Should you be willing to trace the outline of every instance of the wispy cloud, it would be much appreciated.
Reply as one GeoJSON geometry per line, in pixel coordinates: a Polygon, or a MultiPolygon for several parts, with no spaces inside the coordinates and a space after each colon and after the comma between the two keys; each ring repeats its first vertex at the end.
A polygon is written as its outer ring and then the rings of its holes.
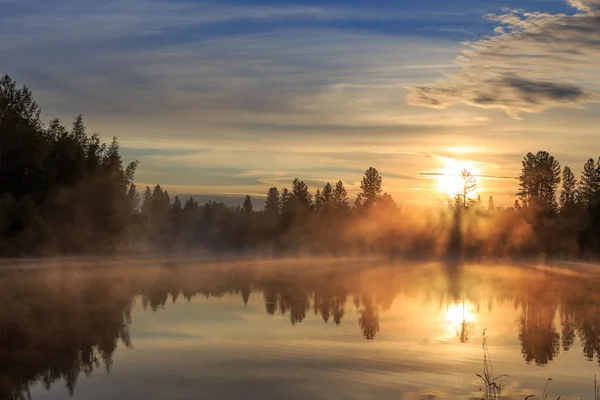
{"type": "MultiPolygon", "coordinates": [[[[431,192],[426,180],[417,181],[419,171],[432,170],[436,154],[467,144],[479,149],[467,155],[472,160],[492,159],[494,153],[523,154],[537,146],[540,137],[566,153],[584,152],[577,144],[564,145],[564,127],[569,116],[553,113],[535,122],[494,119],[494,114],[482,108],[503,108],[515,115],[524,111],[538,111],[554,105],[585,105],[600,85],[592,67],[598,64],[594,0],[571,1],[573,14],[527,14],[515,12],[493,18],[499,29],[491,37],[472,43],[458,63],[451,62],[461,48],[460,41],[491,28],[479,18],[485,13],[479,0],[386,3],[378,8],[359,0],[342,3],[288,2],[238,1],[80,0],[0,0],[0,51],[2,62],[0,69],[32,88],[47,117],[61,116],[65,121],[82,112],[91,131],[98,130],[105,139],[118,135],[126,159],[139,159],[138,182],[161,183],[182,193],[265,193],[269,186],[289,186],[293,177],[304,179],[312,186],[340,179],[354,192],[366,167],[375,166],[383,173],[386,190],[401,192],[418,185],[426,197],[431,192]],[[405,98],[411,87],[416,104],[445,107],[458,103],[476,104],[478,108],[459,106],[447,111],[406,107],[405,98]],[[439,85],[428,85],[420,92],[414,88],[416,82],[433,82],[444,75],[455,77],[439,85]],[[547,46],[556,47],[550,58],[547,46]]],[[[521,157],[496,157],[499,167],[486,165],[485,174],[507,176],[514,172],[506,165],[518,165],[521,157]]],[[[577,129],[587,135],[595,133],[597,117],[588,112],[577,129]]],[[[489,0],[484,7],[494,9],[507,0],[489,0]]],[[[541,3],[528,0],[525,6],[541,3]]]]}
{"type": "Polygon", "coordinates": [[[598,10],[600,9],[600,0],[568,0],[569,4],[571,4],[573,7],[583,11],[587,11],[598,10]]]}
{"type": "Polygon", "coordinates": [[[499,24],[492,36],[466,44],[468,48],[455,61],[463,70],[434,85],[414,86],[407,98],[407,104],[437,108],[444,108],[461,103],[482,108],[500,108],[516,118],[523,112],[531,113],[540,112],[549,108],[567,106],[580,106],[600,100],[597,91],[600,87],[597,77],[597,67],[600,63],[600,25],[599,2],[595,0],[571,0],[570,4],[579,10],[574,14],[553,14],[512,10],[506,14],[488,16],[491,20],[499,24]]]}

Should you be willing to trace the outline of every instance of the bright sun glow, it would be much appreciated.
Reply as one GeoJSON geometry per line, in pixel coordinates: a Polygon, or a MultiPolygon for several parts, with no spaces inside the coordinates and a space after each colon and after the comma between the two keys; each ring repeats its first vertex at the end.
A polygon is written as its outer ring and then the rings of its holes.
{"type": "Polygon", "coordinates": [[[448,331],[452,335],[456,335],[461,337],[469,335],[473,329],[476,319],[476,313],[472,303],[462,301],[460,302],[452,303],[447,306],[446,313],[446,322],[448,331]]]}
{"type": "MultiPolygon", "coordinates": [[[[459,160],[451,158],[444,158],[443,161],[445,165],[437,171],[441,174],[436,177],[438,190],[443,193],[453,197],[458,193],[461,193],[463,188],[463,181],[461,177],[461,172],[465,169],[469,171],[472,175],[476,176],[480,174],[480,172],[475,163],[465,160],[459,160]]],[[[471,198],[477,197],[479,186],[478,189],[469,194],[471,198]]]]}

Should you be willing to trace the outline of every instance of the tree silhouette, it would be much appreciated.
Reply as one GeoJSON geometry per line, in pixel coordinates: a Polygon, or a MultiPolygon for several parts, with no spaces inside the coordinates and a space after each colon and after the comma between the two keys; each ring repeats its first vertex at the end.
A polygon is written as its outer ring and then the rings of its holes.
{"type": "Polygon", "coordinates": [[[496,208],[494,202],[493,196],[490,196],[488,202],[488,204],[487,211],[490,212],[496,211],[496,208]]]}
{"type": "Polygon", "coordinates": [[[312,196],[309,191],[308,186],[302,181],[297,178],[294,178],[293,185],[291,194],[291,198],[294,202],[297,207],[300,207],[306,210],[310,208],[312,200],[312,196]]]}
{"type": "Polygon", "coordinates": [[[583,208],[587,208],[594,200],[597,194],[600,190],[600,164],[598,164],[590,157],[584,165],[579,184],[577,189],[578,199],[583,208]]]}
{"type": "Polygon", "coordinates": [[[562,189],[560,194],[559,203],[561,212],[565,212],[574,207],[576,202],[577,197],[577,183],[574,174],[568,166],[565,166],[562,173],[562,189]]]}
{"type": "Polygon", "coordinates": [[[281,206],[281,200],[279,192],[276,187],[271,187],[268,192],[264,210],[267,214],[274,215],[278,214],[280,210],[281,206]]]}
{"type": "Polygon", "coordinates": [[[371,205],[375,203],[381,198],[382,186],[382,178],[376,168],[371,167],[365,171],[365,172],[361,182],[360,187],[362,191],[360,195],[361,201],[364,201],[364,205],[367,206],[371,205]]]}
{"type": "Polygon", "coordinates": [[[525,157],[522,163],[523,167],[519,180],[519,190],[518,194],[524,206],[531,207],[539,207],[544,211],[553,212],[557,211],[556,192],[561,181],[561,170],[559,162],[546,151],[540,151],[535,154],[529,152],[525,157]]]}
{"type": "Polygon", "coordinates": [[[463,169],[460,174],[462,185],[461,193],[462,205],[463,208],[467,208],[468,196],[477,189],[478,184],[475,177],[467,170],[463,169]]]}
{"type": "Polygon", "coordinates": [[[252,198],[248,195],[246,195],[245,199],[244,197],[243,207],[243,211],[247,214],[251,214],[253,211],[253,207],[251,199],[252,198]]]}
{"type": "Polygon", "coordinates": [[[314,209],[317,211],[319,211],[323,209],[324,203],[321,193],[320,189],[317,189],[315,193],[314,200],[314,209]]]}
{"type": "Polygon", "coordinates": [[[322,199],[323,209],[330,211],[334,206],[334,193],[332,185],[330,183],[326,183],[326,184],[321,192],[322,199]]]}
{"type": "Polygon", "coordinates": [[[336,209],[341,210],[348,208],[348,195],[346,190],[342,181],[337,181],[333,194],[333,204],[336,209]]]}
{"type": "Polygon", "coordinates": [[[359,323],[364,338],[368,340],[373,340],[376,336],[380,329],[379,322],[379,318],[378,314],[373,305],[371,301],[367,301],[363,308],[360,312],[359,323]]]}

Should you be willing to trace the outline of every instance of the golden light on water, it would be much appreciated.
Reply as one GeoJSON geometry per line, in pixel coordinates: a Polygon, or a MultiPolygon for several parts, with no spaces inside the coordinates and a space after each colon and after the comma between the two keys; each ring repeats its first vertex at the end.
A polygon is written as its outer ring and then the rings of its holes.
{"type": "MultiPolygon", "coordinates": [[[[463,187],[463,180],[460,173],[465,169],[475,176],[480,175],[480,171],[475,163],[467,160],[462,160],[451,158],[445,158],[443,159],[444,166],[438,170],[439,175],[436,176],[437,182],[437,189],[444,194],[453,197],[457,194],[462,193],[463,187]]],[[[468,195],[469,197],[476,198],[478,194],[479,188],[468,195]]]]}
{"type": "Polygon", "coordinates": [[[462,341],[466,342],[472,333],[477,317],[474,306],[469,302],[462,301],[451,303],[446,307],[446,326],[449,334],[460,337],[462,341]]]}

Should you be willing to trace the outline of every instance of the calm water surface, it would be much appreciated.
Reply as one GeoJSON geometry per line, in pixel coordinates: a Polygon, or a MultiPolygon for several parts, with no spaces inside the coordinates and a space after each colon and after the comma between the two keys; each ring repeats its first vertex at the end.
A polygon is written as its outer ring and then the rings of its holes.
{"type": "Polygon", "coordinates": [[[529,394],[540,394],[550,376],[549,393],[555,397],[593,399],[594,374],[600,373],[600,276],[591,268],[543,268],[525,265],[465,266],[461,273],[448,274],[442,264],[419,265],[371,261],[315,260],[311,261],[225,262],[214,264],[195,262],[156,262],[28,268],[7,268],[0,271],[0,399],[175,399],[371,399],[480,398],[482,385],[476,374],[483,372],[483,334],[484,328],[495,373],[511,375],[501,379],[503,398],[522,398],[529,394]]]}

